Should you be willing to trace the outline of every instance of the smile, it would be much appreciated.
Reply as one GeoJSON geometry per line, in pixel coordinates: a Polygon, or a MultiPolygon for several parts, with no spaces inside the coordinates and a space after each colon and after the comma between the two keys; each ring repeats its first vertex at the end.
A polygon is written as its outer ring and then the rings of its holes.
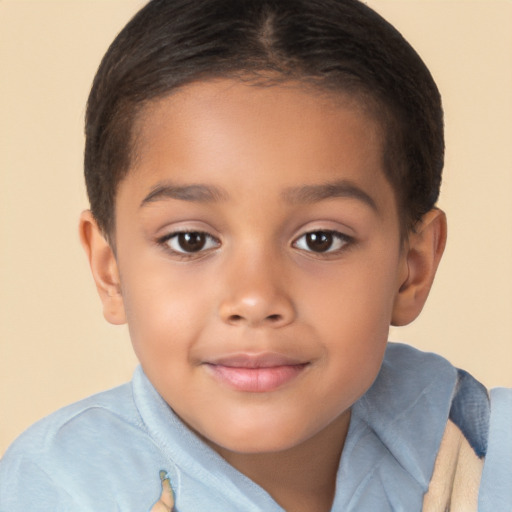
{"type": "Polygon", "coordinates": [[[237,391],[256,393],[270,392],[278,389],[293,380],[301,374],[309,364],[297,361],[284,356],[273,354],[268,354],[259,356],[245,355],[238,355],[219,359],[215,361],[204,363],[210,374],[218,381],[237,391]]]}

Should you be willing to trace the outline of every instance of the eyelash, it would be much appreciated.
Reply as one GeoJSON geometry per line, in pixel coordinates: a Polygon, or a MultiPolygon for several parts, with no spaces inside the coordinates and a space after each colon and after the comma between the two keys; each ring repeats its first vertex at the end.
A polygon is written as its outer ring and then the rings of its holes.
{"type": "MultiPolygon", "coordinates": [[[[171,233],[157,240],[158,244],[164,247],[164,249],[181,259],[189,259],[201,256],[220,245],[220,241],[216,238],[206,232],[193,230],[184,230],[171,233]],[[185,236],[194,237],[204,237],[204,245],[200,246],[198,250],[190,251],[183,250],[183,247],[179,248],[174,248],[171,244],[174,240],[180,245],[180,237],[187,237],[185,236]]],[[[185,240],[181,240],[182,243],[185,240]]]]}
{"type": "MultiPolygon", "coordinates": [[[[157,240],[158,244],[164,247],[164,249],[180,259],[188,259],[200,257],[220,246],[221,242],[216,238],[207,232],[191,230],[184,230],[171,233],[162,237],[157,240]],[[193,245],[195,239],[202,237],[203,239],[198,241],[199,247],[195,250],[187,251],[180,245],[187,240],[180,240],[180,237],[190,238],[193,245]],[[174,247],[170,244],[175,240],[179,247],[174,247]]],[[[335,230],[321,229],[306,232],[295,239],[292,243],[292,247],[318,257],[327,257],[339,254],[344,251],[354,242],[354,238],[335,230]],[[323,245],[326,246],[325,250],[316,251],[308,247],[308,243],[317,241],[317,237],[322,244],[322,239],[324,239],[323,245]]]]}
{"type": "Polygon", "coordinates": [[[293,242],[293,246],[298,249],[316,256],[317,257],[326,257],[332,255],[336,255],[344,251],[354,242],[353,238],[343,233],[333,230],[327,230],[319,229],[306,232],[299,237],[293,242]],[[326,250],[317,251],[310,249],[312,248],[300,247],[301,239],[305,239],[304,245],[308,244],[307,236],[313,239],[317,237],[322,238],[328,237],[327,246],[326,250]],[[336,247],[333,249],[333,245],[336,247]]]}

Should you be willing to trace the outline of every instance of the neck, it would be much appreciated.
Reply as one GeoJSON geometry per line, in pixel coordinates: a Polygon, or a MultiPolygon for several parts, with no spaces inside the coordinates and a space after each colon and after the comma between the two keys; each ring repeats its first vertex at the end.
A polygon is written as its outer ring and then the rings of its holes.
{"type": "Polygon", "coordinates": [[[216,445],[212,447],[233,466],[263,488],[288,512],[330,512],[334,497],[337,471],[350,420],[350,411],[346,411],[324,429],[299,445],[280,452],[250,454],[233,452],[216,445]]]}

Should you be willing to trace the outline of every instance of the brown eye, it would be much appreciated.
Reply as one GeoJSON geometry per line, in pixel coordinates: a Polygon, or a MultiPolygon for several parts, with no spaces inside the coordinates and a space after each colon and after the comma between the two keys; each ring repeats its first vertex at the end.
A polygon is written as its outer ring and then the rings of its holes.
{"type": "Polygon", "coordinates": [[[331,232],[317,231],[319,232],[311,232],[306,235],[306,243],[308,247],[311,251],[318,252],[324,252],[330,249],[332,245],[333,241],[333,236],[331,232]]]}
{"type": "Polygon", "coordinates": [[[206,237],[204,233],[198,233],[194,232],[192,233],[181,233],[177,236],[179,245],[182,250],[186,252],[195,252],[199,251],[205,247],[206,241],[206,237]]]}
{"type": "Polygon", "coordinates": [[[331,231],[327,230],[323,231],[318,230],[306,233],[296,240],[293,245],[297,248],[308,252],[321,253],[333,253],[342,249],[352,241],[351,237],[335,231],[331,231]]]}
{"type": "Polygon", "coordinates": [[[166,243],[174,252],[181,253],[195,253],[216,247],[219,243],[210,235],[203,232],[180,232],[174,234],[167,239],[166,243]]]}

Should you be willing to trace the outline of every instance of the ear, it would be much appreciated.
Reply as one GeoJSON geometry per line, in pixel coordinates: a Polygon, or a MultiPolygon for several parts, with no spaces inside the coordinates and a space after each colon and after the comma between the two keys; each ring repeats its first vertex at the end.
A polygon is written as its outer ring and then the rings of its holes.
{"type": "Polygon", "coordinates": [[[440,261],[445,248],[447,232],[446,217],[443,211],[436,209],[432,209],[424,215],[414,231],[410,233],[407,244],[404,248],[405,254],[406,276],[401,283],[394,304],[391,324],[397,326],[402,326],[410,323],[419,315],[425,303],[429,293],[440,261]]]}
{"type": "Polygon", "coordinates": [[[117,263],[114,252],[102,233],[90,211],[86,210],[80,216],[79,232],[82,245],[87,255],[94,280],[103,305],[103,313],[106,320],[113,324],[125,324],[126,320],[121,290],[119,274],[117,263]]]}

